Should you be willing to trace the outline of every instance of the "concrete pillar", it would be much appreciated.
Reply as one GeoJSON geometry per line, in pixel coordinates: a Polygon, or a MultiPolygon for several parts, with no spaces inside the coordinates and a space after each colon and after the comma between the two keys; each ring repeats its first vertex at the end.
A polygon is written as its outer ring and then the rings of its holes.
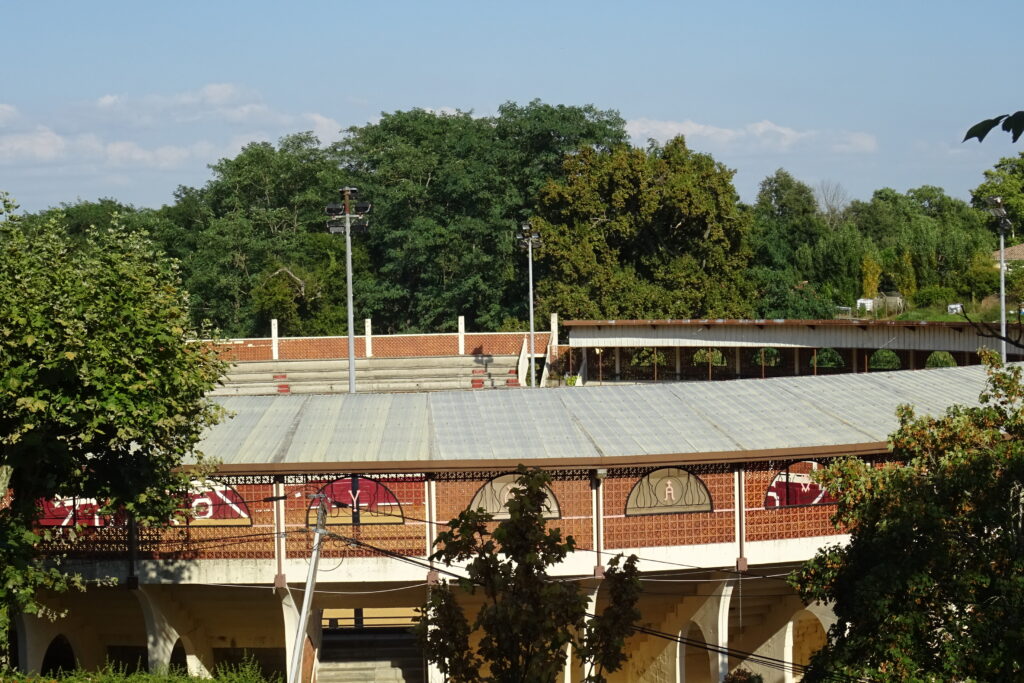
{"type": "Polygon", "coordinates": [[[615,380],[621,380],[621,347],[615,347],[614,351],[615,373],[615,380]]]}
{"type": "Polygon", "coordinates": [[[464,316],[459,315],[458,318],[458,355],[465,355],[465,321],[464,316]]]}
{"type": "Polygon", "coordinates": [[[278,319],[272,319],[271,322],[272,354],[272,360],[278,360],[279,358],[278,319]]]}
{"type": "MultiPolygon", "coordinates": [[[[63,635],[70,645],[78,666],[88,670],[97,670],[106,663],[106,648],[100,640],[96,628],[82,617],[82,610],[74,610],[64,617],[53,621],[45,617],[18,614],[14,615],[18,637],[18,651],[19,669],[26,673],[40,673],[48,647],[58,635],[63,635]]],[[[68,606],[59,602],[46,605],[49,609],[58,612],[67,610],[68,606]]]]}
{"type": "Polygon", "coordinates": [[[800,375],[800,357],[799,348],[794,348],[793,353],[794,375],[796,376],[800,375]]]}
{"type": "MultiPolygon", "coordinates": [[[[701,630],[707,643],[722,649],[730,647],[729,638],[729,611],[735,581],[726,580],[719,582],[709,581],[708,584],[702,585],[700,591],[709,595],[692,616],[692,621],[696,623],[701,630]]],[[[727,652],[721,652],[711,656],[711,680],[720,681],[729,673],[729,658],[727,652]]]]}
{"type": "Polygon", "coordinates": [[[548,358],[548,362],[556,360],[556,356],[558,345],[558,317],[557,313],[552,313],[550,316],[550,335],[549,346],[552,355],[548,358]]]}
{"type": "Polygon", "coordinates": [[[858,373],[858,365],[859,349],[855,348],[851,350],[851,372],[855,374],[858,373]]]}
{"type": "Polygon", "coordinates": [[[373,356],[372,337],[373,339],[372,330],[372,321],[369,317],[364,320],[365,334],[365,357],[369,358],[373,356]]]}
{"type": "Polygon", "coordinates": [[[734,373],[737,378],[741,377],[742,371],[741,347],[734,347],[734,373]]]}
{"type": "Polygon", "coordinates": [[[209,635],[184,608],[170,597],[162,587],[142,585],[132,592],[140,604],[146,629],[148,662],[150,672],[164,671],[169,667],[172,651],[179,638],[185,651],[187,670],[190,676],[209,678],[214,667],[213,652],[209,635]]]}
{"type": "Polygon", "coordinates": [[[280,602],[284,627],[286,674],[287,680],[291,680],[291,670],[293,658],[295,634],[300,621],[300,611],[287,584],[283,582],[275,586],[275,591],[280,602]]]}

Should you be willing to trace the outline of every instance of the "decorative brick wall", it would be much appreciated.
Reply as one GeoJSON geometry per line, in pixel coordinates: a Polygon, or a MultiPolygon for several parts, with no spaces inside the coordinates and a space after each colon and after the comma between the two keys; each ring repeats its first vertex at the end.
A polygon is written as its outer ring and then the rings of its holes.
{"type": "Polygon", "coordinates": [[[745,472],[745,491],[746,505],[745,528],[747,541],[757,541],[835,535],[845,533],[835,529],[830,520],[835,511],[835,504],[810,505],[787,507],[765,508],[766,493],[775,476],[790,463],[781,461],[772,463],[749,463],[745,472]]]}
{"type": "Polygon", "coordinates": [[[605,548],[648,547],[729,542],[735,541],[733,475],[724,467],[704,466],[686,469],[704,483],[711,497],[712,511],[641,515],[626,517],[625,510],[628,497],[635,484],[651,470],[636,470],[610,471],[603,484],[604,494],[604,513],[603,517],[605,548]]]}

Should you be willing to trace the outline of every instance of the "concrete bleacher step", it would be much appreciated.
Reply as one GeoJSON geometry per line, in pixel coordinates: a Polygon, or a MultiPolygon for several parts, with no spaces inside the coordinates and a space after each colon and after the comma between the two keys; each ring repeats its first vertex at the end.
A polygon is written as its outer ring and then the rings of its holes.
{"type": "MultiPolygon", "coordinates": [[[[361,392],[404,392],[519,387],[516,356],[443,356],[435,357],[360,359],[356,361],[357,390],[361,392]]],[[[283,393],[346,393],[348,389],[348,365],[346,360],[266,361],[241,362],[233,366],[225,376],[223,385],[213,391],[211,395],[263,395],[283,393]]]]}
{"type": "Polygon", "coordinates": [[[350,681],[396,681],[404,683],[425,683],[424,660],[416,645],[415,638],[407,629],[385,629],[325,631],[318,668],[318,682],[323,683],[340,683],[350,681]]]}
{"type": "Polygon", "coordinates": [[[318,667],[317,678],[318,683],[407,683],[401,669],[392,665],[388,662],[376,661],[347,661],[343,662],[321,662],[318,667]]]}

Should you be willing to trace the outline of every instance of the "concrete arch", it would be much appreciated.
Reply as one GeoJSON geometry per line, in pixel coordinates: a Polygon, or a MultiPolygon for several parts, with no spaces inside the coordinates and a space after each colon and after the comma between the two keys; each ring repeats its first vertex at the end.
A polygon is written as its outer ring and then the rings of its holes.
{"type": "Polygon", "coordinates": [[[788,659],[798,666],[807,666],[814,652],[823,647],[826,641],[826,629],[819,616],[810,610],[804,609],[796,613],[791,620],[792,633],[788,659]]]}
{"type": "Polygon", "coordinates": [[[677,652],[678,673],[677,678],[678,683],[715,683],[718,679],[718,664],[717,657],[708,649],[700,645],[708,645],[704,633],[696,622],[690,621],[680,631],[679,635],[683,641],[679,644],[677,652]]]}
{"type": "Polygon", "coordinates": [[[40,667],[40,673],[46,676],[53,676],[62,671],[67,672],[77,669],[77,658],[74,650],[68,638],[62,634],[57,634],[50,642],[45,651],[40,667]]]}

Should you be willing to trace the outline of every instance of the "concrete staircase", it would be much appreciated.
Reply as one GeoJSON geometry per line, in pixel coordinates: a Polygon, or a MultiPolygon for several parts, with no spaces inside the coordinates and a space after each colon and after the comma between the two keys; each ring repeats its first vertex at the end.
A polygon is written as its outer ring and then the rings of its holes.
{"type": "Polygon", "coordinates": [[[393,683],[425,683],[424,660],[417,647],[413,635],[406,629],[362,629],[360,630],[325,631],[317,674],[318,683],[382,682],[393,683]]]}
{"type": "MultiPolygon", "coordinates": [[[[448,356],[356,359],[356,390],[361,393],[430,391],[518,387],[517,355],[502,356],[448,356]]],[[[210,393],[215,396],[244,395],[262,395],[284,393],[346,393],[348,389],[348,362],[344,359],[326,360],[290,360],[239,362],[231,367],[223,380],[224,384],[210,393]]]]}

